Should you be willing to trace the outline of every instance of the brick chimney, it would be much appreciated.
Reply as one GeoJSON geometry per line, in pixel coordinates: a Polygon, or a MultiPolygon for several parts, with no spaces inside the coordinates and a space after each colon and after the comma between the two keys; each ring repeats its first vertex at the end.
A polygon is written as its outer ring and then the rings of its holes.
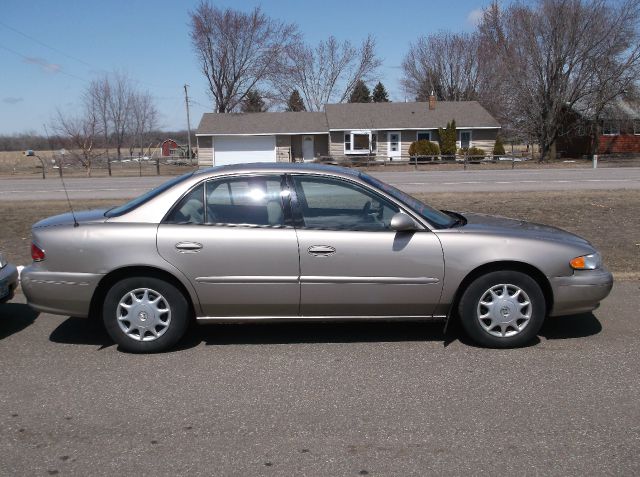
{"type": "Polygon", "coordinates": [[[429,97],[429,110],[435,110],[436,108],[436,98],[433,91],[432,91],[429,97]]]}

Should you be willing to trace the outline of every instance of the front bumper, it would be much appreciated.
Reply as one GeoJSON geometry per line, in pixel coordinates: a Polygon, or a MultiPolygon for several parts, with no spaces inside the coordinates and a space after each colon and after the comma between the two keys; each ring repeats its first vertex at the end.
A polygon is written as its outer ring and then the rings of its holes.
{"type": "Polygon", "coordinates": [[[15,266],[11,264],[8,264],[0,270],[0,303],[3,303],[12,299],[14,295],[15,290],[18,284],[18,272],[15,266]]]}
{"type": "Polygon", "coordinates": [[[613,285],[613,275],[607,270],[602,268],[597,270],[593,270],[575,271],[573,275],[565,277],[555,277],[550,279],[550,283],[553,290],[554,301],[550,316],[557,316],[589,312],[598,307],[600,302],[609,295],[613,285]]]}

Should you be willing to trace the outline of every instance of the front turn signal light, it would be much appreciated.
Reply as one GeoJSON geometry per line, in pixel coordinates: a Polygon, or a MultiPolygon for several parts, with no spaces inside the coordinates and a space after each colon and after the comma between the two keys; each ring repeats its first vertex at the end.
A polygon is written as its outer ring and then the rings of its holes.
{"type": "Polygon", "coordinates": [[[580,270],[593,270],[599,268],[601,265],[601,258],[599,253],[592,254],[576,257],[570,260],[570,265],[573,269],[580,270]]]}

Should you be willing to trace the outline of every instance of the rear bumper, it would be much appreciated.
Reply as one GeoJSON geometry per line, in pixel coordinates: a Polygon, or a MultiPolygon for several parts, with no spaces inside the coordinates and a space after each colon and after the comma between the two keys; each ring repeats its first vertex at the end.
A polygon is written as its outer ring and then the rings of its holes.
{"type": "Polygon", "coordinates": [[[23,269],[21,276],[21,286],[28,303],[31,307],[38,311],[55,314],[78,317],[84,317],[88,316],[94,291],[103,275],[99,274],[77,273],[58,273],[36,270],[33,265],[23,269]]]}
{"type": "Polygon", "coordinates": [[[591,311],[598,307],[599,303],[610,294],[613,284],[613,276],[608,270],[604,269],[593,270],[577,271],[572,276],[564,277],[555,277],[550,279],[551,284],[554,296],[554,304],[549,316],[556,316],[583,313],[591,311]]]}
{"type": "Polygon", "coordinates": [[[15,290],[18,284],[18,272],[15,266],[11,264],[8,264],[0,270],[0,303],[3,303],[12,299],[14,295],[15,290]]]}

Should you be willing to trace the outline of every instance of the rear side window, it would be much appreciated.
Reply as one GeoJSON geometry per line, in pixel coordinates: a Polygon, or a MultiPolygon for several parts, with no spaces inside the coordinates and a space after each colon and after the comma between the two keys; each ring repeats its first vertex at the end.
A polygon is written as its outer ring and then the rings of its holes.
{"type": "Polygon", "coordinates": [[[252,225],[263,226],[285,226],[285,217],[281,183],[281,178],[277,176],[261,176],[256,177],[248,177],[207,181],[205,192],[206,198],[206,223],[212,224],[252,225]]]}
{"type": "Polygon", "coordinates": [[[165,220],[165,223],[176,224],[203,224],[205,211],[204,204],[204,183],[202,183],[187,194],[176,204],[165,220]]]}

